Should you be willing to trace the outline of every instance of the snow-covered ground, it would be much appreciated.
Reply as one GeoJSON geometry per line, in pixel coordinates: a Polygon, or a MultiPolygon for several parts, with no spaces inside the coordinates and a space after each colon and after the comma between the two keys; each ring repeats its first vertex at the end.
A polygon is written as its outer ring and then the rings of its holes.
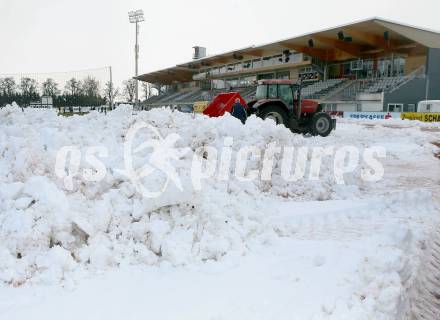
{"type": "MultiPolygon", "coordinates": [[[[293,135],[287,129],[251,117],[245,126],[230,116],[214,119],[163,110],[155,110],[134,115],[129,108],[122,108],[104,115],[98,113],[64,118],[49,110],[22,110],[15,107],[0,109],[0,291],[0,319],[247,319],[399,319],[411,304],[427,251],[440,225],[440,161],[433,156],[439,149],[431,143],[440,141],[440,125],[406,121],[370,121],[340,120],[336,131],[326,138],[293,135]],[[225,137],[232,137],[232,159],[235,164],[237,150],[250,145],[264,151],[274,141],[281,147],[309,148],[308,165],[313,162],[312,148],[353,146],[361,152],[370,147],[385,147],[387,157],[379,159],[384,168],[384,178],[375,182],[366,182],[361,177],[366,165],[361,161],[356,169],[344,175],[345,184],[337,184],[334,173],[334,157],[328,156],[322,161],[319,179],[309,179],[314,172],[307,166],[303,179],[289,182],[284,179],[280,155],[276,155],[271,180],[218,179],[217,174],[202,181],[201,190],[193,187],[189,173],[196,148],[209,145],[220,151],[225,147],[225,137]],[[174,133],[180,137],[175,146],[181,149],[188,148],[174,163],[184,191],[176,190],[172,181],[166,191],[157,199],[145,199],[120,170],[124,169],[124,143],[128,129],[138,122],[145,122],[158,130],[164,138],[174,133]],[[99,157],[106,169],[105,179],[92,183],[80,172],[74,177],[72,191],[55,170],[58,152],[64,146],[77,146],[81,153],[81,168],[89,169],[91,164],[83,159],[90,147],[99,146],[108,149],[108,156],[99,157]]],[[[163,181],[153,175],[143,182],[152,190],[163,181]]],[[[154,131],[143,130],[138,137],[141,142],[153,138],[154,131]]],[[[247,168],[261,170],[261,161],[251,158],[247,168]]],[[[132,158],[135,164],[145,161],[145,154],[140,152],[132,158]]]]}

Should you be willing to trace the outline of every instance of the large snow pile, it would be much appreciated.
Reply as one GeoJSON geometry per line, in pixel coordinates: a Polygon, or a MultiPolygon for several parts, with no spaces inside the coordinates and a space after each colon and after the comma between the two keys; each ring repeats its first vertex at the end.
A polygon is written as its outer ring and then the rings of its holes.
{"type": "MultiPolygon", "coordinates": [[[[366,188],[359,176],[359,170],[345,176],[347,185],[336,184],[333,172],[333,163],[330,159],[323,161],[319,180],[302,179],[298,181],[288,182],[281,178],[279,154],[275,160],[271,181],[245,181],[233,178],[226,181],[213,178],[203,180],[201,191],[191,187],[190,174],[194,153],[200,146],[210,146],[220,150],[225,147],[225,137],[232,137],[232,164],[236,159],[236,151],[245,146],[255,146],[263,151],[274,141],[279,146],[341,146],[340,137],[310,138],[292,134],[286,129],[253,117],[244,126],[237,120],[229,116],[216,119],[197,117],[164,109],[134,114],[129,107],[122,107],[106,115],[93,112],[85,116],[62,117],[50,110],[22,110],[16,106],[9,106],[0,110],[0,264],[0,280],[16,286],[26,282],[58,282],[86,272],[127,264],[153,265],[162,264],[182,265],[197,261],[218,260],[225,256],[244,255],[256,244],[269,243],[278,237],[285,236],[285,226],[270,218],[272,213],[263,210],[266,197],[271,196],[301,200],[326,200],[360,196],[360,191],[366,188]],[[120,170],[124,170],[124,143],[127,132],[132,125],[140,121],[145,122],[157,129],[164,138],[173,133],[180,135],[175,147],[188,150],[175,159],[174,165],[185,189],[179,191],[171,181],[169,188],[157,199],[144,198],[120,170]],[[83,156],[89,147],[105,146],[109,156],[100,158],[108,170],[102,182],[88,182],[81,173],[73,177],[73,189],[69,190],[54,170],[58,151],[64,146],[78,146],[83,156]]],[[[141,130],[137,137],[140,142],[155,138],[152,130],[141,130]]],[[[146,186],[154,190],[162,180],[153,176],[151,180],[145,179],[146,186]]],[[[250,159],[247,170],[261,169],[261,159],[250,159]]],[[[366,142],[348,138],[344,141],[364,149],[366,142]]],[[[134,163],[145,162],[145,153],[134,155],[134,163]]],[[[89,169],[91,165],[82,158],[81,169],[89,169]]],[[[430,152],[428,146],[422,146],[421,151],[430,152]]]]}

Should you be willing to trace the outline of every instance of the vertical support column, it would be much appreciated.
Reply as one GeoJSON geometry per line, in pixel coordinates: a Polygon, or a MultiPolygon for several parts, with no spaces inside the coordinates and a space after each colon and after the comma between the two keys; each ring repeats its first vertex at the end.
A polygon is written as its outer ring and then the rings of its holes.
{"type": "Polygon", "coordinates": [[[391,61],[390,59],[391,64],[391,68],[390,71],[391,69],[391,74],[388,76],[392,76],[390,77],[394,76],[394,53],[392,53],[391,56],[391,61]]]}
{"type": "Polygon", "coordinates": [[[113,67],[109,66],[110,85],[110,100],[109,102],[110,106],[110,110],[113,110],[113,102],[114,96],[113,98],[114,91],[114,87],[112,73],[112,68],[113,67]]]}
{"type": "MultiPolygon", "coordinates": [[[[135,75],[137,78],[138,74],[138,65],[139,47],[138,41],[139,29],[139,25],[137,21],[136,23],[136,34],[135,53],[135,75]]],[[[135,107],[136,105],[137,107],[139,98],[138,93],[138,81],[139,80],[135,79],[135,84],[136,82],[135,89],[135,107]]]]}
{"type": "Polygon", "coordinates": [[[373,61],[373,77],[376,78],[377,76],[378,64],[378,60],[376,56],[373,61]]]}

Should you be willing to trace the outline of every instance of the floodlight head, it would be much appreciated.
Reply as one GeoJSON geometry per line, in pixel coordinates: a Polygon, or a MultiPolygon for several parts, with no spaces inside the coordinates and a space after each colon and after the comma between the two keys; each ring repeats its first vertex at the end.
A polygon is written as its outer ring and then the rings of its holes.
{"type": "Polygon", "coordinates": [[[129,11],[128,14],[130,23],[134,23],[141,22],[145,21],[143,14],[143,10],[137,10],[135,11],[129,11]]]}

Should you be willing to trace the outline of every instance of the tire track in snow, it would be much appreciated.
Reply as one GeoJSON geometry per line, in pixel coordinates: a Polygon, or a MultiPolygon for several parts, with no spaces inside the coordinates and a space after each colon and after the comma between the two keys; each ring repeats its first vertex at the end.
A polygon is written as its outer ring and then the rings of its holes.
{"type": "Polygon", "coordinates": [[[417,277],[409,291],[408,297],[406,303],[404,312],[401,319],[408,320],[440,320],[440,225],[438,225],[436,229],[432,234],[431,241],[427,248],[426,253],[422,259],[422,262],[417,277]]]}
{"type": "MultiPolygon", "coordinates": [[[[355,240],[370,236],[377,233],[386,233],[388,228],[392,226],[401,226],[407,224],[409,213],[404,213],[390,212],[385,204],[381,207],[377,207],[373,210],[368,210],[368,203],[366,207],[360,206],[355,206],[352,208],[342,208],[338,210],[322,212],[311,216],[307,214],[298,216],[293,215],[294,219],[287,221],[288,228],[279,232],[282,235],[287,232],[289,237],[300,240],[308,240],[323,241],[327,240],[346,241],[355,240]]],[[[412,219],[413,223],[423,223],[423,218],[419,218],[415,216],[412,219]]]]}
{"type": "MultiPolygon", "coordinates": [[[[440,320],[440,223],[437,223],[432,233],[421,260],[420,268],[414,281],[408,292],[407,298],[403,302],[403,308],[400,319],[405,320],[440,320]]],[[[440,189],[437,181],[430,181],[434,199],[440,199],[440,189]]],[[[433,155],[440,160],[440,151],[433,155]]],[[[440,142],[435,142],[434,145],[440,148],[440,142]]]]}

